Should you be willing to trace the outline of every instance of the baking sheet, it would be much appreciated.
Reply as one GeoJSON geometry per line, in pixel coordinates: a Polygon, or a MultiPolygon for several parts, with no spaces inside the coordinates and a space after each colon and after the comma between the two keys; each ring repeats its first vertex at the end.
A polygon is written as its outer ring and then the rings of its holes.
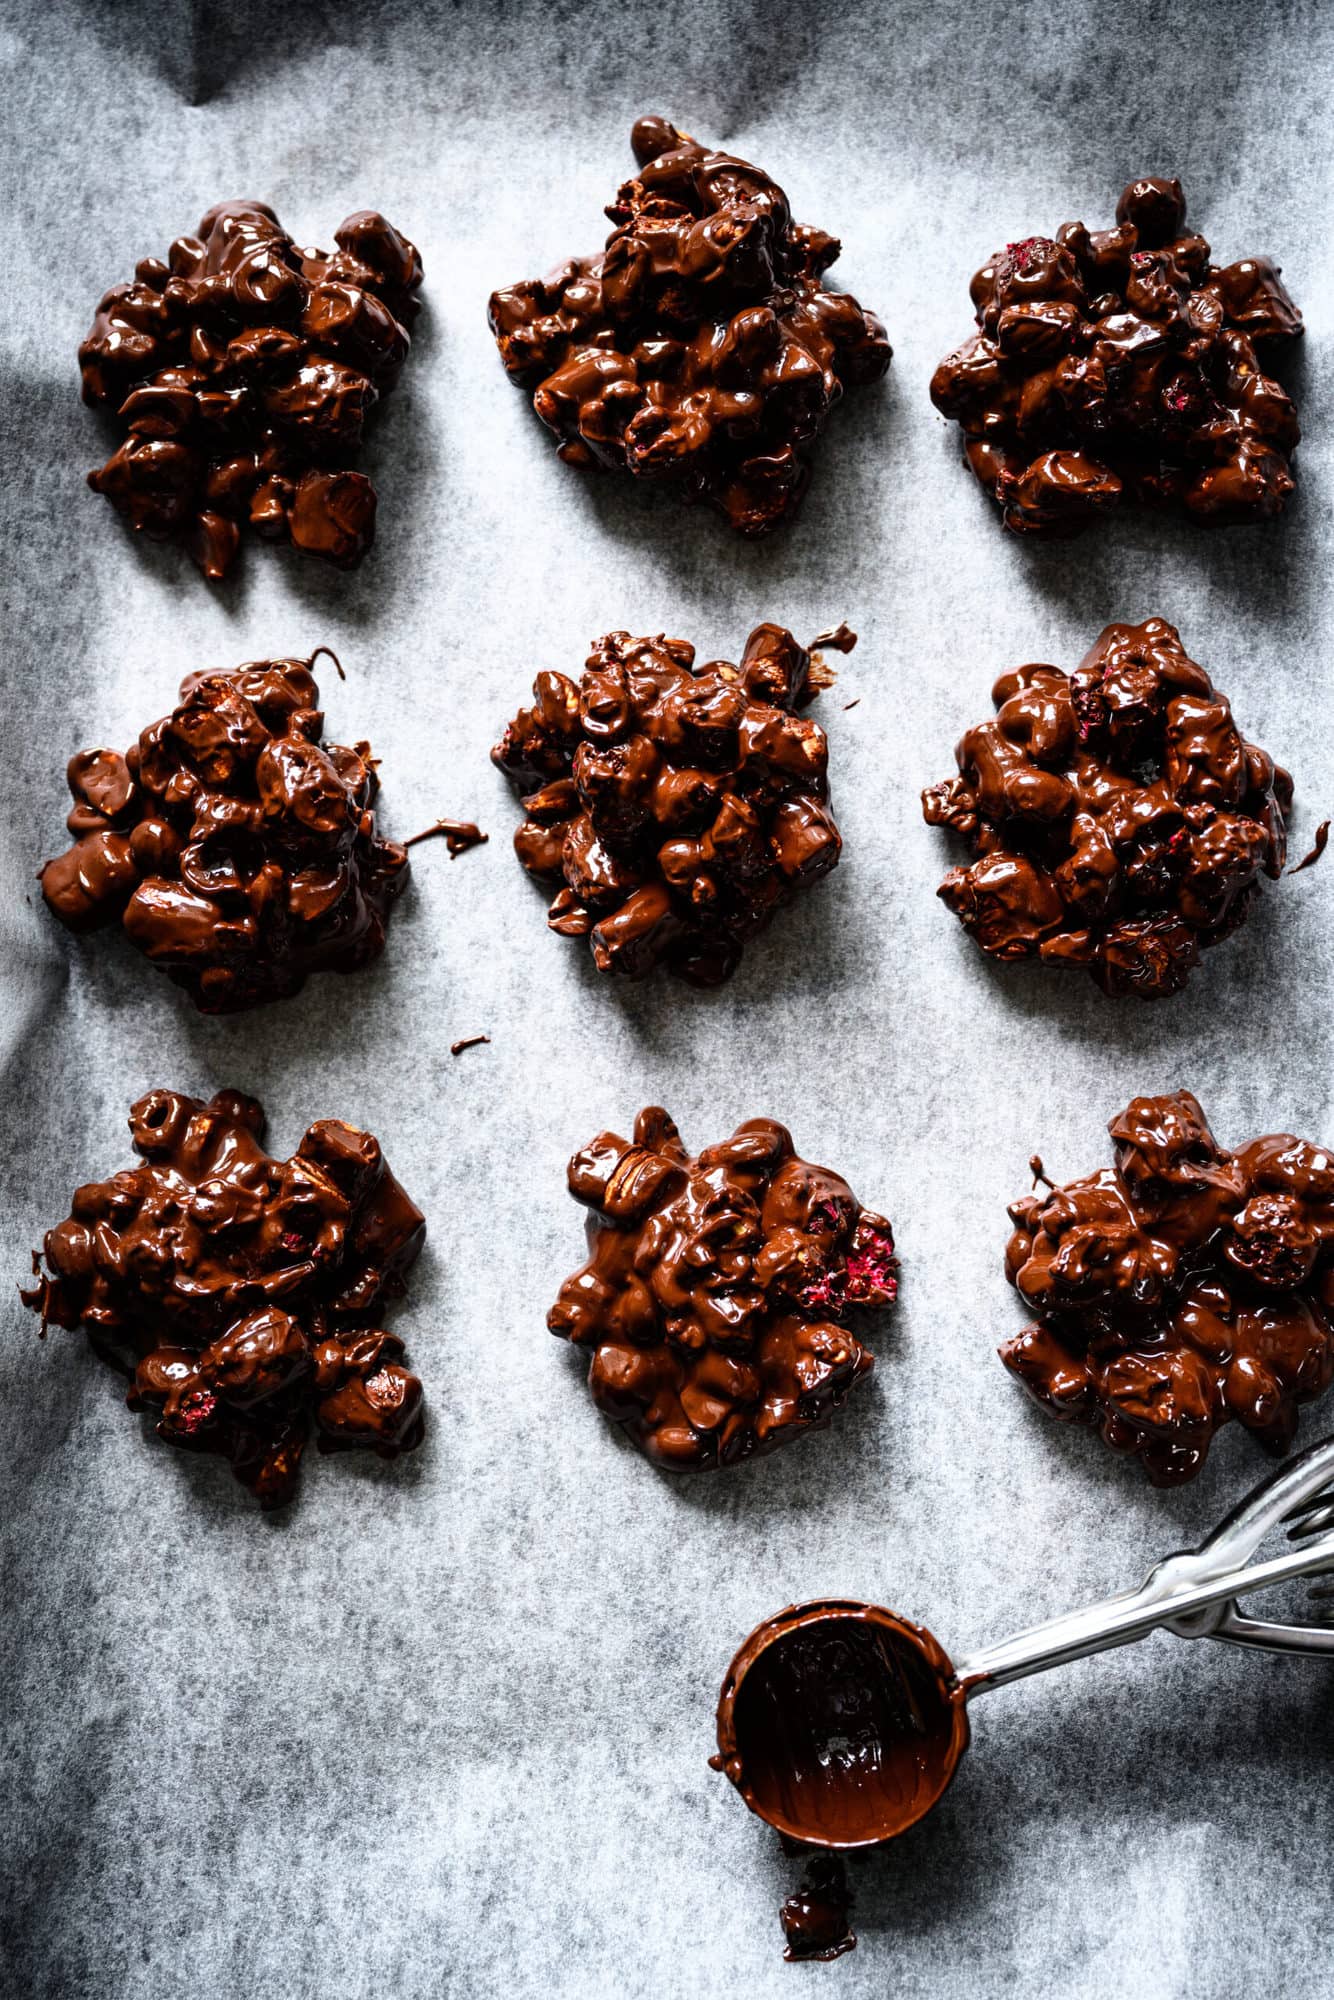
{"type": "Polygon", "coordinates": [[[1324,1668],[1162,1640],[996,1694],[975,1711],[974,1750],[939,1812],[889,1853],[854,1869],[860,1949],[827,1970],[784,1967],[775,1907],[798,1873],[707,1764],[717,1683],[735,1644],[762,1615],[807,1594],[864,1594],[929,1623],[953,1653],[1135,1579],[1161,1551],[1195,1540],[1266,1467],[1245,1436],[1225,1433],[1196,1485],[1169,1495],[1032,1410],[992,1355],[1022,1315],[999,1270],[1006,1216],[1035,1147],[1061,1178],[1103,1163],[1105,1120],[1134,1092],[1193,1087],[1225,1142],[1284,1127],[1331,1139],[1329,868],[1281,886],[1170,1004],[1111,1006],[1087,982],[988,967],[931,894],[953,853],[917,809],[1000,669],[1036,657],[1071,667],[1107,620],[1165,614],[1230,695],[1243,728],[1296,770],[1296,853],[1334,801],[1330,729],[1330,16],[1315,6],[1076,4],[1064,8],[765,4],[185,6],[6,0],[0,25],[10,249],[3,291],[5,793],[3,1270],[16,1279],[76,1183],[125,1164],[127,1105],[152,1084],[259,1093],[284,1151],[322,1114],[369,1125],[429,1219],[430,1244],[396,1320],[430,1396],[427,1445],[398,1465],[311,1459],[297,1507],[265,1519],[223,1469],[149,1441],[83,1343],[5,1308],[0,1363],[6,1993],[41,1996],[787,1995],[798,1983],[878,1995],[1334,1993],[1327,1939],[1334,1683],[1324,1668]],[[488,290],[597,245],[636,114],[652,109],[763,164],[845,248],[834,276],[885,317],[897,353],[888,380],[837,413],[799,523],[763,546],[741,545],[716,520],[563,468],[497,361],[483,317],[488,290]],[[1174,170],[1221,258],[1271,251],[1306,313],[1299,495],[1281,524],[1214,536],[1136,516],[1071,546],[1004,539],[926,396],[931,367],[968,329],[967,277],[999,242],[1077,216],[1105,224],[1125,178],[1174,170]],[[300,239],[325,243],[346,211],[377,204],[423,248],[428,288],[413,357],[366,454],[381,495],[379,547],[349,578],[247,546],[236,582],[211,590],[182,554],[136,545],[82,483],[102,434],[78,401],[74,353],[101,290],[230,194],[267,198],[300,239]],[[508,852],[516,808],[485,753],[541,666],[574,672],[598,632],[666,630],[731,658],[763,617],[807,635],[846,616],[862,639],[822,704],[845,862],[755,947],[725,991],[612,986],[542,924],[542,902],[508,852]],[[331,735],[374,738],[391,833],[446,813],[480,818],[492,844],[455,861],[427,846],[379,967],[248,1018],[206,1021],[118,940],[70,941],[44,914],[30,874],[62,841],[64,761],[84,744],[123,744],[169,705],[184,671],[328,644],[349,680],[322,675],[331,735]],[[696,1483],[656,1474],[599,1418],[542,1316],[583,1242],[562,1170],[573,1148],[660,1100],[699,1145],[764,1112],[895,1220],[905,1278],[874,1376],[833,1431],[764,1463],[696,1483]]]}

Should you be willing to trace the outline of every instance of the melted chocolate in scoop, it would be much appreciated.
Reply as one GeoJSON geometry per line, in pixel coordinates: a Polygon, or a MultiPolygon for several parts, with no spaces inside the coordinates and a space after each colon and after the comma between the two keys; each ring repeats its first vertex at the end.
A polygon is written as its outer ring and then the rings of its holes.
{"type": "Polygon", "coordinates": [[[931,1809],[946,1789],[969,1739],[963,1692],[954,1682],[952,1664],[930,1633],[878,1607],[852,1601],[822,1600],[791,1607],[760,1625],[732,1661],[719,1699],[715,1767],[724,1771],[752,1811],[787,1836],[813,1846],[842,1849],[880,1844],[904,1832],[931,1809]]]}

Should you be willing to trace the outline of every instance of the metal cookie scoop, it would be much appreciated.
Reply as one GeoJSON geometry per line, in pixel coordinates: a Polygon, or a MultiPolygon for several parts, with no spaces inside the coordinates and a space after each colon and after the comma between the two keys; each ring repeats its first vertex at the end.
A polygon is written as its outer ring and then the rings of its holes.
{"type": "MultiPolygon", "coordinates": [[[[788,1608],[758,1626],[732,1661],[719,1696],[715,1768],[723,1770],[752,1810],[790,1839],[835,1850],[876,1845],[905,1831],[938,1803],[969,1743],[966,1702],[1010,1681],[1166,1630],[1186,1639],[1209,1638],[1291,1654],[1334,1658],[1334,1628],[1317,1624],[1287,1624],[1248,1616],[1237,1600],[1294,1577],[1334,1572],[1334,1437],[1304,1452],[1256,1489],[1198,1549],[1164,1557],[1141,1586],[1039,1625],[969,1656],[957,1669],[930,1633],[877,1606],[853,1600],[819,1600],[788,1608]],[[1267,1536],[1282,1526],[1294,1548],[1253,1562],[1267,1536]]],[[[1328,1600],[1334,1585],[1312,1594],[1328,1600]]]]}

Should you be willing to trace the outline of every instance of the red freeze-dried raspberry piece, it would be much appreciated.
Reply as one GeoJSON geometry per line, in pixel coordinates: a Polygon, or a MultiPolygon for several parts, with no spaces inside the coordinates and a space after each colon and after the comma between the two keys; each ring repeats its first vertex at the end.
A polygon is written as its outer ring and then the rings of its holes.
{"type": "Polygon", "coordinates": [[[197,1391],[185,1398],[176,1414],[176,1427],[192,1436],[212,1420],[217,1410],[217,1397],[208,1391],[197,1391]]]}
{"type": "Polygon", "coordinates": [[[1026,271],[1036,252],[1046,240],[1040,237],[1032,237],[1007,244],[1006,249],[1015,269],[1021,273],[1026,271]]]}
{"type": "Polygon", "coordinates": [[[875,1299],[893,1300],[897,1293],[897,1265],[892,1238],[875,1234],[866,1249],[849,1254],[846,1267],[846,1296],[851,1303],[863,1303],[875,1299]]]}

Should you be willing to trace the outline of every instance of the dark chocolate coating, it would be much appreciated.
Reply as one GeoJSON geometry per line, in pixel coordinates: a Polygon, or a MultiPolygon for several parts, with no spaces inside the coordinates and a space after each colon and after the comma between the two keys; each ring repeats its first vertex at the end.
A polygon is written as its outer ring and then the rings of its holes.
{"type": "Polygon", "coordinates": [[[1238,732],[1227,700],[1183,650],[1176,630],[1159,618],[1139,626],[1110,625],[1070,677],[1054,666],[1029,664],[999,677],[992,691],[997,716],[970,729],[957,746],[958,775],[922,792],[924,817],[964,835],[975,858],[970,867],[951,869],[937,892],[987,954],[1005,960],[1038,957],[1044,964],[1086,969],[1107,994],[1154,999],[1180,991],[1204,949],[1224,939],[1243,921],[1258,890],[1260,873],[1276,879],[1283,869],[1293,789],[1290,775],[1238,732]]]}
{"type": "MultiPolygon", "coordinates": [[[[548,927],[566,936],[587,937],[598,969],[638,977],[659,964],[697,985],[718,985],[736,969],[746,940],[765,928],[778,908],[837,864],[842,846],[827,794],[827,740],[821,727],[797,714],[827,684],[828,670],[784,629],[767,623],[751,632],[740,665],[714,660],[696,668],[694,650],[686,641],[613,632],[596,642],[579,684],[553,671],[537,675],[532,709],[520,709],[491,756],[523,796],[527,819],[515,835],[515,850],[528,873],[560,886],[549,910],[548,927]]],[[[828,641],[845,648],[855,641],[845,628],[828,641]]]]}
{"type": "Polygon", "coordinates": [[[665,1110],[651,1106],[636,1119],[633,1145],[613,1133],[601,1134],[569,1162],[569,1191],[589,1209],[590,1260],[565,1282],[547,1320],[552,1333],[594,1352],[587,1380],[596,1404],[657,1464],[671,1471],[700,1471],[772,1451],[827,1423],[874,1360],[845,1322],[850,1312],[889,1307],[897,1293],[897,1267],[890,1224],[861,1205],[839,1175],[798,1158],[784,1126],[757,1118],[692,1159],[665,1110]]]}
{"type": "Polygon", "coordinates": [[[375,211],[350,215],[336,232],[337,251],[298,250],[265,203],[241,200],[217,204],[202,218],[197,235],[173,242],[166,261],[142,259],[132,281],[106,292],[79,353],[84,402],[114,412],[125,439],[88,485],[105,495],[136,531],[184,542],[207,577],[223,578],[237,557],[243,527],[349,569],[357,564],[374,539],[376,493],[367,477],[349,469],[369,409],[395,384],[406,356],[423,271],[416,248],[375,211]]]}
{"type": "Polygon", "coordinates": [[[795,510],[809,480],[811,450],[830,410],[846,389],[877,380],[892,356],[882,324],[849,294],[828,290],[820,278],[840,254],[838,239],[792,221],[786,195],[768,175],[743,160],[698,145],[661,118],[641,118],[631,134],[640,174],[624,184],[606,212],[615,225],[600,254],[568,260],[543,280],[530,280],[492,294],[488,317],[509,377],[528,392],[566,462],[587,469],[612,468],[668,487],[684,500],[707,500],[743,535],[765,534],[795,510]]]}
{"type": "Polygon", "coordinates": [[[979,331],[939,364],[931,384],[932,401],[966,434],[965,456],[980,483],[1000,504],[1004,526],[1025,534],[1074,534],[1111,509],[1132,501],[1177,508],[1204,526],[1248,522],[1279,514],[1294,485],[1290,460],[1300,436],[1294,405],[1282,387],[1263,373],[1256,349],[1303,333],[1302,319],[1271,261],[1257,256],[1218,268],[1203,237],[1185,233],[1185,200],[1177,181],[1149,178],[1130,183],[1120,198],[1115,229],[1091,232],[1080,222],[1063,224],[1054,239],[1035,237],[1006,245],[971,280],[979,331]]]}
{"type": "Polygon", "coordinates": [[[45,1273],[34,1258],[37,1287],[21,1296],[46,1324],[85,1329],[96,1353],[131,1377],[128,1406],[159,1411],[157,1435],[181,1448],[222,1455],[266,1509],[291,1500],[312,1422],[322,1451],[367,1447],[386,1459],[416,1447],[423,1435],[421,1383],[402,1366],[403,1342],[378,1324],[382,1306],[405,1291],[403,1277],[425,1239],[425,1219],[393,1177],[374,1137],[331,1119],[313,1124],[289,1161],[274,1160],[263,1149],[265,1116],[257,1100],[226,1090],[207,1103],[160,1088],[133,1105],[129,1120],[133,1144],[145,1163],[75,1190],[71,1215],[44,1238],[45,1273]]]}
{"type": "Polygon", "coordinates": [[[318,687],[306,662],[278,660],[186,676],[175,711],[145,729],[124,757],[111,750],[84,751],[70,760],[67,779],[75,802],[66,820],[76,843],[40,871],[41,890],[50,909],[71,930],[84,931],[119,922],[130,940],[209,1013],[236,1011],[298,992],[311,972],[359,970],[382,951],[390,909],[409,878],[406,848],[378,837],[372,804],[379,784],[367,742],[353,748],[323,743],[318,687]]]}
{"type": "Polygon", "coordinates": [[[800,1886],[779,1908],[785,1940],[784,1958],[789,1962],[818,1961],[829,1962],[855,1948],[858,1941],[849,1921],[853,1899],[842,1860],[837,1854],[817,1853],[810,1857],[800,1886]]]}
{"type": "Polygon", "coordinates": [[[929,1632],[879,1607],[852,1600],[821,1600],[793,1606],[766,1621],[749,1636],[727,1670],[717,1708],[717,1752],[711,1763],[728,1777],[750,1809],[788,1838],[829,1850],[878,1845],[903,1833],[931,1809],[945,1791],[970,1740],[964,1698],[947,1655],[929,1632]]]}
{"type": "Polygon", "coordinates": [[[1110,1125],[1116,1165],[1065,1186],[1024,1196],[1008,1210],[1015,1228],[1006,1253],[1006,1274],[1039,1318],[999,1350],[1003,1362],[1051,1415],[1095,1428],[1112,1449],[1137,1456],[1154,1485],[1175,1485],[1196,1476],[1221,1425],[1238,1420],[1274,1455],[1286,1453],[1296,1432],[1299,1406],[1324,1393],[1334,1374],[1334,1156],[1324,1147],[1284,1134],[1261,1137],[1232,1154],[1215,1141],[1196,1098],[1185,1092],[1135,1099],[1110,1125]]]}

